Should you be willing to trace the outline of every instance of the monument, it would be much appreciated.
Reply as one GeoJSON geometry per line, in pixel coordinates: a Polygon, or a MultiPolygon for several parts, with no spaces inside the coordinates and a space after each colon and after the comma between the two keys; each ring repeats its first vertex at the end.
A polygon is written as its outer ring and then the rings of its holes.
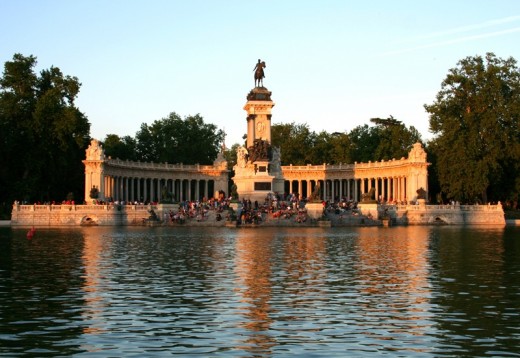
{"type": "Polygon", "coordinates": [[[235,175],[232,179],[236,187],[239,199],[246,199],[263,202],[267,195],[274,192],[283,193],[284,187],[284,181],[280,164],[280,149],[272,147],[271,140],[271,111],[275,104],[271,99],[271,92],[263,86],[265,62],[259,59],[254,69],[255,87],[249,92],[244,109],[247,113],[247,137],[245,145],[237,148],[237,164],[233,167],[235,175]]]}
{"type": "MultiPolygon", "coordinates": [[[[285,194],[292,193],[305,200],[305,209],[309,218],[317,220],[319,226],[365,225],[364,218],[382,219],[402,225],[445,224],[461,225],[470,224],[506,225],[502,205],[427,205],[428,191],[428,169],[427,154],[420,142],[414,144],[407,157],[366,163],[305,165],[281,165],[281,149],[273,146],[271,140],[271,111],[275,104],[271,98],[271,92],[263,85],[266,63],[260,59],[254,68],[255,87],[248,93],[244,109],[247,113],[247,136],[245,144],[237,149],[237,162],[231,188],[231,197],[262,202],[273,193],[285,194]],[[343,214],[330,214],[324,209],[328,203],[338,203],[347,201],[357,203],[357,211],[344,220],[343,214]]],[[[85,205],[70,204],[58,205],[22,205],[18,202],[14,202],[11,217],[11,226],[137,225],[156,223],[181,202],[208,200],[214,192],[214,198],[219,199],[226,197],[229,181],[227,165],[223,147],[212,165],[134,162],[106,157],[101,141],[93,139],[86,152],[85,164],[85,205]]],[[[223,225],[223,221],[216,220],[215,226],[223,225]]],[[[279,225],[280,221],[272,220],[270,224],[279,225]]]]}

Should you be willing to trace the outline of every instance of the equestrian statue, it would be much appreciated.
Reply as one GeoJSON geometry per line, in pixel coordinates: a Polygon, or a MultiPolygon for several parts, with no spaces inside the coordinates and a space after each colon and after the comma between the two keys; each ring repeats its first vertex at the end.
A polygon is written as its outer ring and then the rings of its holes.
{"type": "Polygon", "coordinates": [[[255,76],[254,74],[255,82],[255,87],[263,87],[263,79],[265,76],[264,72],[264,68],[266,67],[265,61],[261,61],[259,58],[258,61],[254,68],[255,76]]]}

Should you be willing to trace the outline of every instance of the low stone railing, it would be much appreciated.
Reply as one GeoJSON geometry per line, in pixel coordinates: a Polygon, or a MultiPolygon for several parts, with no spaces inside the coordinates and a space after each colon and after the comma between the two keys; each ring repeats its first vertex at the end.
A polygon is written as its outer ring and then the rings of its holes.
{"type": "Polygon", "coordinates": [[[164,163],[144,162],[134,161],[122,160],[115,158],[117,159],[107,159],[106,163],[113,166],[128,168],[143,169],[158,169],[181,170],[195,170],[193,171],[213,170],[216,168],[211,165],[205,165],[195,164],[191,165],[180,163],[176,164],[164,163]]]}
{"type": "Polygon", "coordinates": [[[437,210],[450,210],[473,211],[503,211],[502,205],[500,203],[495,205],[449,205],[451,204],[443,205],[426,205],[410,204],[402,205],[404,204],[392,205],[385,205],[382,207],[392,210],[425,211],[424,210],[430,211],[437,210]]]}
{"type": "Polygon", "coordinates": [[[39,212],[62,211],[88,212],[95,211],[127,210],[136,211],[146,211],[152,208],[156,209],[156,205],[148,205],[140,204],[136,205],[132,204],[131,205],[103,204],[97,205],[91,204],[83,205],[51,204],[45,205],[31,204],[27,205],[17,204],[13,204],[13,211],[26,212],[39,212]]]}

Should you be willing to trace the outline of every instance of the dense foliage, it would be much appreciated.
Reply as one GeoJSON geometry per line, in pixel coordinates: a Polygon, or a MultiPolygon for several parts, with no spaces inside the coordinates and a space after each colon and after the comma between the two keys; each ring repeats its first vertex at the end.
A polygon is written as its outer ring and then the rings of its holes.
{"type": "Polygon", "coordinates": [[[391,123],[380,121],[374,126],[365,125],[356,127],[348,133],[328,133],[323,131],[319,133],[312,132],[307,125],[296,124],[292,123],[286,124],[273,124],[272,129],[272,145],[281,147],[282,159],[282,165],[292,165],[320,164],[324,163],[333,164],[375,161],[406,157],[413,144],[422,140],[419,133],[412,125],[409,129],[399,121],[391,123]]]}
{"type": "Polygon", "coordinates": [[[488,53],[485,58],[478,56],[465,58],[459,62],[457,67],[450,70],[433,104],[424,106],[430,114],[430,129],[436,136],[429,146],[435,160],[435,169],[444,197],[465,202],[482,202],[512,199],[517,198],[520,191],[520,73],[515,60],[511,58],[504,60],[497,58],[493,53],[488,53]]]}
{"type": "Polygon", "coordinates": [[[81,85],[76,77],[64,76],[58,67],[43,70],[38,74],[33,70],[37,63],[36,58],[32,56],[26,57],[20,54],[15,54],[12,61],[5,62],[3,74],[0,80],[0,186],[0,201],[5,205],[10,206],[14,200],[38,201],[61,200],[73,197],[77,199],[83,199],[84,173],[83,161],[89,140],[90,125],[86,117],[74,104],[81,85]]]}
{"type": "Polygon", "coordinates": [[[105,155],[125,160],[135,160],[151,162],[160,162],[209,165],[215,160],[224,140],[224,132],[220,130],[213,124],[204,123],[203,119],[200,115],[188,116],[183,119],[176,113],[171,113],[168,117],[155,121],[150,125],[143,123],[134,138],[127,136],[121,138],[114,134],[107,135],[104,141],[105,155]]]}

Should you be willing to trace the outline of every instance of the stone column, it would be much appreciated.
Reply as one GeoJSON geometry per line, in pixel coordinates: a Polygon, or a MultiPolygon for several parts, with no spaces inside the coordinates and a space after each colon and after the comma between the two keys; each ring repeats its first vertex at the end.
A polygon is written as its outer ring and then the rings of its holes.
{"type": "Polygon", "coordinates": [[[407,189],[408,185],[407,180],[407,176],[403,177],[403,188],[404,198],[407,202],[412,198],[407,195],[407,189]]]}
{"type": "Polygon", "coordinates": [[[396,178],[394,177],[391,178],[392,188],[392,197],[395,202],[397,200],[396,185],[396,178]]]}
{"type": "Polygon", "coordinates": [[[131,177],[129,177],[129,195],[127,199],[128,202],[131,203],[133,202],[134,195],[134,191],[135,181],[134,183],[135,178],[131,177]]]}
{"type": "Polygon", "coordinates": [[[162,198],[162,180],[161,178],[157,178],[157,184],[156,191],[157,201],[160,202],[161,202],[162,198]]]}
{"type": "Polygon", "coordinates": [[[111,179],[111,196],[112,200],[116,200],[115,198],[117,194],[117,178],[116,176],[112,176],[111,179]]]}
{"type": "Polygon", "coordinates": [[[119,200],[119,176],[114,176],[113,179],[113,197],[114,201],[119,200]]]}
{"type": "Polygon", "coordinates": [[[406,195],[404,183],[404,177],[400,177],[400,197],[403,202],[406,198],[406,195]]]}
{"type": "Polygon", "coordinates": [[[137,196],[136,200],[137,202],[141,202],[141,179],[139,176],[137,179],[137,196]]]}
{"type": "Polygon", "coordinates": [[[150,196],[149,201],[152,202],[153,202],[155,198],[154,195],[154,178],[150,178],[150,182],[149,195],[150,196]]]}
{"type": "Polygon", "coordinates": [[[120,197],[121,189],[120,187],[121,179],[119,175],[114,177],[114,182],[115,186],[114,191],[115,196],[114,200],[120,201],[120,197]]]}
{"type": "Polygon", "coordinates": [[[126,202],[128,202],[129,194],[129,179],[128,177],[124,177],[124,196],[123,200],[126,202]]]}
{"type": "Polygon", "coordinates": [[[400,203],[403,200],[402,195],[402,179],[400,175],[398,178],[397,176],[397,192],[398,190],[397,196],[400,203]]]}
{"type": "Polygon", "coordinates": [[[103,181],[104,183],[104,190],[103,194],[104,198],[107,198],[108,196],[108,178],[109,180],[108,176],[105,176],[103,181]]]}

